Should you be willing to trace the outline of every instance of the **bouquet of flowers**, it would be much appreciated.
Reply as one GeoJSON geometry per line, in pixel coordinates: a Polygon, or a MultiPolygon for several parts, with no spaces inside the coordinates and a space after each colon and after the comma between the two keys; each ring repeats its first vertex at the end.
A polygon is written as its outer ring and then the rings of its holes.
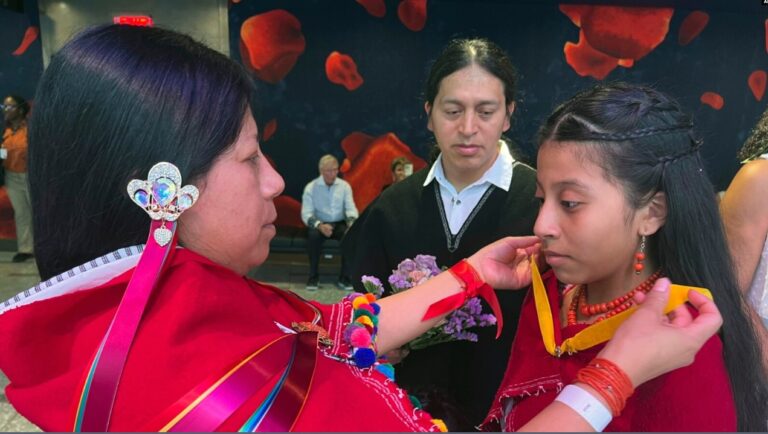
{"type": "MultiPolygon", "coordinates": [[[[496,325],[496,317],[492,314],[483,314],[481,302],[478,297],[472,297],[464,305],[447,316],[442,322],[408,344],[408,349],[414,350],[449,341],[465,340],[476,342],[478,338],[477,334],[467,330],[473,327],[484,327],[496,325]]],[[[409,289],[425,282],[442,271],[437,265],[435,256],[426,255],[418,255],[413,259],[404,259],[387,279],[395,293],[409,289]]],[[[361,280],[367,292],[379,297],[383,294],[384,289],[380,280],[372,276],[363,276],[361,280]]]]}

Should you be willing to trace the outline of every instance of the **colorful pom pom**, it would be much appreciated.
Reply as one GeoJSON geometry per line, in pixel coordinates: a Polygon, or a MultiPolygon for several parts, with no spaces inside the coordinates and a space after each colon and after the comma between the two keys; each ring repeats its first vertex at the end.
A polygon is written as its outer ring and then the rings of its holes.
{"type": "Polygon", "coordinates": [[[418,409],[422,409],[423,406],[422,405],[419,399],[417,398],[413,395],[409,395],[409,398],[414,408],[418,409]]]}
{"type": "Polygon", "coordinates": [[[376,353],[372,349],[368,348],[359,348],[354,352],[353,357],[356,365],[361,368],[366,368],[372,366],[376,361],[376,353]]]}
{"type": "Polygon", "coordinates": [[[345,341],[349,342],[351,338],[352,333],[356,330],[359,329],[365,329],[365,327],[357,323],[354,323],[354,322],[347,325],[344,331],[343,338],[345,341]]]}
{"type": "Polygon", "coordinates": [[[367,298],[368,303],[374,303],[376,300],[376,298],[374,294],[370,293],[366,293],[365,296],[366,300],[367,298]]]}
{"type": "Polygon", "coordinates": [[[393,381],[395,380],[395,371],[393,365],[392,365],[388,363],[380,363],[380,364],[376,366],[376,369],[383,374],[393,381]]]}
{"type": "Polygon", "coordinates": [[[372,304],[362,304],[364,305],[360,305],[356,310],[366,310],[366,311],[371,313],[372,314],[376,314],[372,304]]]}
{"type": "Polygon", "coordinates": [[[380,306],[376,303],[372,303],[369,305],[371,305],[374,311],[374,314],[378,315],[380,312],[380,306]]]}
{"type": "Polygon", "coordinates": [[[356,328],[351,334],[349,341],[352,346],[359,348],[365,348],[370,346],[372,342],[371,335],[365,328],[356,328]]]}
{"type": "Polygon", "coordinates": [[[374,325],[372,321],[369,317],[365,316],[363,316],[355,319],[355,322],[357,322],[366,326],[370,326],[373,327],[374,325]]]}
{"type": "Polygon", "coordinates": [[[371,308],[371,310],[367,310],[362,307],[364,307],[370,306],[368,305],[364,305],[359,308],[354,310],[354,317],[357,318],[364,316],[366,316],[372,319],[376,317],[371,308]]]}
{"type": "Polygon", "coordinates": [[[352,305],[354,309],[358,309],[361,305],[365,304],[369,304],[369,303],[368,299],[364,296],[358,296],[360,297],[356,297],[352,302],[352,305]]]}
{"type": "Polygon", "coordinates": [[[446,426],[445,422],[441,419],[431,419],[432,423],[438,428],[440,432],[448,432],[447,426],[446,426]]]}

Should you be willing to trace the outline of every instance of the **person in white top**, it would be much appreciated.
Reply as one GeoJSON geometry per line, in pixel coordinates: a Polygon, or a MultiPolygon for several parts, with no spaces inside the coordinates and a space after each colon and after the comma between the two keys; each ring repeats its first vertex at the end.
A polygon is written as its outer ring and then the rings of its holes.
{"type": "Polygon", "coordinates": [[[739,287],[750,302],[749,314],[752,316],[756,331],[762,343],[764,360],[768,360],[768,286],[768,201],[765,196],[768,191],[768,111],[766,111],[739,152],[738,157],[744,164],[737,173],[723,196],[720,206],[729,246],[736,270],[739,287]]]}
{"type": "MultiPolygon", "coordinates": [[[[303,192],[302,201],[301,218],[308,228],[308,251],[310,266],[310,271],[307,286],[307,290],[317,290],[319,282],[318,263],[323,242],[328,239],[341,240],[351,225],[358,216],[350,184],[338,177],[339,164],[337,159],[331,155],[324,155],[320,160],[318,165],[320,176],[308,183],[303,192]]],[[[340,289],[348,291],[352,289],[344,257],[342,254],[341,263],[341,269],[337,285],[340,289]]]]}

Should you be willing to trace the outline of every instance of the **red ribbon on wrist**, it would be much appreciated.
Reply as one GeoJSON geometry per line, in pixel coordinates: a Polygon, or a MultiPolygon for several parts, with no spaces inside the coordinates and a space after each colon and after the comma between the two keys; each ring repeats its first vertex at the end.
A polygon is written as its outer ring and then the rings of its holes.
{"type": "Polygon", "coordinates": [[[422,319],[424,321],[448,313],[461,307],[468,300],[475,296],[479,296],[487,302],[491,308],[497,322],[497,327],[496,340],[500,336],[503,326],[503,319],[498,299],[493,288],[481,280],[475,269],[465,260],[461,261],[447,270],[461,282],[464,291],[460,293],[452,295],[437,301],[430,305],[422,319]]]}

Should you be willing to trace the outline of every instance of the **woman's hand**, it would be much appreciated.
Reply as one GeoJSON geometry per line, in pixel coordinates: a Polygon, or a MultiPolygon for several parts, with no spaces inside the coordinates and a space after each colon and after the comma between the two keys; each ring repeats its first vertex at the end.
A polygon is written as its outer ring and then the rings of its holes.
{"type": "Polygon", "coordinates": [[[482,280],[495,289],[519,289],[527,287],[531,282],[530,266],[528,259],[531,255],[538,252],[539,246],[539,238],[534,236],[527,236],[523,237],[507,237],[497,241],[481,249],[466,260],[475,268],[482,280]]]}
{"type": "Polygon", "coordinates": [[[598,356],[612,361],[625,371],[635,387],[655,377],[692,363],[696,354],[704,344],[722,326],[722,316],[713,301],[697,292],[691,290],[688,295],[690,303],[699,311],[699,315],[694,319],[684,303],[669,314],[662,314],[669,297],[670,282],[667,278],[658,279],[652,290],[646,294],[638,293],[634,298],[640,305],[636,312],[619,327],[614,336],[598,356]]]}

